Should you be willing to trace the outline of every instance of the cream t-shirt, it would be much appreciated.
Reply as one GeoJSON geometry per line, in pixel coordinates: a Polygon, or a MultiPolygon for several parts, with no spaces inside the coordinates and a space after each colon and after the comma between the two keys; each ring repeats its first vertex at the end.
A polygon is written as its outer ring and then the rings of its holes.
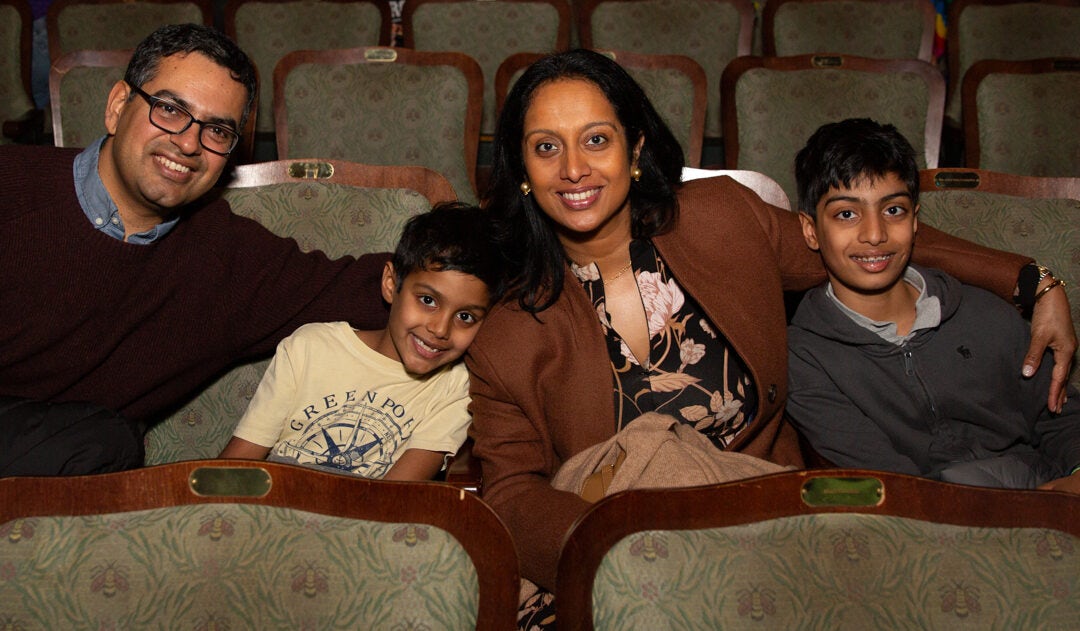
{"type": "Polygon", "coordinates": [[[271,448],[271,459],[324,466],[370,478],[381,478],[408,447],[454,454],[464,441],[471,418],[468,411],[468,373],[461,361],[421,379],[407,373],[402,364],[369,348],[346,322],[305,324],[280,343],[249,406],[233,434],[239,438],[271,448]]]}

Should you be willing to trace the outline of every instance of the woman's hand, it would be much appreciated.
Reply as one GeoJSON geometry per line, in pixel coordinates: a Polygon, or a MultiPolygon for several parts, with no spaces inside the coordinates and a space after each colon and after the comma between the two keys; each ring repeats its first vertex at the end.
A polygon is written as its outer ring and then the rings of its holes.
{"type": "Polygon", "coordinates": [[[1056,413],[1060,411],[1066,399],[1070,367],[1077,345],[1077,338],[1071,316],[1068,299],[1063,287],[1055,287],[1039,298],[1035,305],[1031,320],[1031,342],[1021,371],[1026,378],[1035,375],[1044,353],[1049,347],[1054,353],[1054,367],[1047,401],[1049,410],[1056,413]]]}
{"type": "Polygon", "coordinates": [[[1080,473],[1074,473],[1074,474],[1053,480],[1041,485],[1037,488],[1041,490],[1054,490],[1080,494],[1080,473]]]}

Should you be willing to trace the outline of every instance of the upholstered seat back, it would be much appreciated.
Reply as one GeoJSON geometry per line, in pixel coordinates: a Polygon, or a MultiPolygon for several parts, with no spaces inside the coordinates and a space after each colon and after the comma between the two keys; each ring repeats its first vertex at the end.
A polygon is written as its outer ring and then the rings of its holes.
{"type": "Polygon", "coordinates": [[[406,3],[402,18],[406,47],[429,51],[457,51],[472,57],[480,65],[484,78],[483,112],[480,133],[487,136],[494,132],[495,124],[494,78],[499,65],[510,55],[521,52],[547,53],[565,49],[569,42],[570,6],[565,0],[494,0],[481,2],[474,0],[420,0],[406,3]]]}
{"type": "Polygon", "coordinates": [[[907,518],[844,513],[793,516],[724,528],[654,531],[631,534],[612,547],[599,566],[593,588],[593,622],[596,629],[655,629],[659,628],[734,629],[748,628],[797,629],[946,629],[968,624],[981,628],[1075,628],[1080,622],[1080,597],[1075,588],[1080,569],[1080,539],[1062,531],[1039,528],[981,528],[943,524],[907,518]]]}
{"type": "MultiPolygon", "coordinates": [[[[23,54],[25,46],[29,47],[29,42],[24,40],[30,38],[30,8],[19,0],[0,2],[0,123],[24,116],[35,107],[29,92],[29,72],[30,56],[23,54]]],[[[0,144],[5,144],[10,141],[0,133],[0,144]]]]}
{"type": "Polygon", "coordinates": [[[580,34],[583,47],[653,54],[681,54],[692,58],[704,68],[708,81],[708,99],[704,136],[717,139],[722,135],[719,90],[721,73],[727,63],[736,57],[750,53],[753,24],[753,5],[745,0],[586,0],[578,9],[580,34]]]}
{"type": "MultiPolygon", "coordinates": [[[[924,185],[920,197],[920,221],[955,235],[986,246],[1027,255],[1054,271],[1057,276],[1067,281],[1066,290],[1072,312],[1072,318],[1080,336],[1080,286],[1071,279],[1080,278],[1080,199],[1030,197],[1017,194],[965,189],[937,190],[924,185]]],[[[1070,382],[1080,389],[1080,351],[1078,351],[1070,382]]],[[[1073,186],[1080,192],[1080,181],[1073,186]]]]}
{"type": "Polygon", "coordinates": [[[86,147],[106,133],[104,118],[108,96],[115,83],[123,79],[132,50],[111,50],[95,51],[85,50],[66,54],[56,61],[50,70],[50,89],[54,145],[62,147],[86,147]]]}
{"type": "Polygon", "coordinates": [[[948,22],[948,61],[950,81],[950,93],[945,114],[950,124],[959,127],[963,121],[961,90],[963,78],[970,67],[979,60],[1020,60],[1050,57],[1080,57],[1080,6],[1073,2],[1044,2],[988,0],[957,0],[950,5],[948,22]]]}
{"type": "Polygon", "coordinates": [[[162,25],[183,23],[212,24],[212,10],[209,0],[150,0],[135,2],[124,0],[57,0],[50,4],[47,17],[50,57],[54,62],[63,55],[77,50],[102,50],[134,48],[148,35],[162,25]]]}
{"type": "Polygon", "coordinates": [[[966,144],[966,164],[979,169],[1044,177],[1080,177],[1080,57],[1067,60],[1045,60],[1022,62],[985,61],[974,64],[968,72],[965,82],[972,82],[973,105],[967,112],[964,123],[966,136],[975,135],[966,144]]]}
{"type": "Polygon", "coordinates": [[[427,52],[387,48],[354,48],[325,51],[297,51],[284,56],[275,73],[275,98],[278,154],[281,158],[317,156],[381,165],[419,165],[438,171],[450,181],[459,200],[476,201],[475,174],[482,100],[482,73],[474,60],[458,52],[427,52]]]}
{"type": "Polygon", "coordinates": [[[931,62],[935,19],[934,5],[927,0],[774,0],[765,5],[763,32],[765,54],[777,56],[787,56],[818,53],[836,53],[876,58],[919,59],[931,62]]]}
{"type": "Polygon", "coordinates": [[[457,629],[512,629],[519,583],[516,555],[507,529],[479,497],[442,483],[376,481],[296,465],[238,460],[201,460],[91,476],[55,477],[12,477],[0,479],[0,620],[10,629],[457,629]]]}
{"type": "Polygon", "coordinates": [[[888,472],[851,469],[814,469],[779,473],[717,485],[682,489],[645,489],[625,491],[601,499],[576,521],[561,550],[556,604],[560,629],[837,629],[1080,629],[1080,497],[1062,492],[1004,490],[951,484],[888,472]]]}
{"type": "Polygon", "coordinates": [[[10,574],[0,585],[0,610],[31,628],[149,628],[176,629],[392,628],[475,629],[478,603],[478,576],[467,552],[449,532],[426,524],[390,523],[343,518],[280,507],[237,504],[198,504],[186,506],[87,516],[21,518],[0,525],[4,538],[3,566],[10,574]]]}
{"type": "Polygon", "coordinates": [[[259,101],[255,129],[259,133],[274,133],[273,104],[273,71],[277,63],[286,53],[296,50],[318,50],[389,44],[389,10],[387,4],[369,0],[345,1],[335,0],[243,0],[227,4],[226,30],[252,59],[258,69],[260,78],[259,101]]]}
{"type": "Polygon", "coordinates": [[[801,56],[782,58],[740,58],[731,63],[724,71],[725,167],[762,172],[779,182],[792,202],[797,199],[794,172],[794,156],[816,129],[824,124],[854,117],[866,117],[896,126],[914,147],[920,169],[937,165],[944,97],[944,79],[932,65],[918,60],[884,60],[839,56],[801,56]]]}
{"type": "Polygon", "coordinates": [[[694,59],[681,55],[647,55],[617,51],[608,52],[638,83],[682,147],[686,166],[700,167],[708,99],[708,83],[704,69],[694,59]]]}

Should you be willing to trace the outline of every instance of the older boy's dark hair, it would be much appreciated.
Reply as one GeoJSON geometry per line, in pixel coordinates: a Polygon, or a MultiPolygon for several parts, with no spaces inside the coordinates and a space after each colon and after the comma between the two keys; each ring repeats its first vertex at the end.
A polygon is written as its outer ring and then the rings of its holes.
{"type": "Polygon", "coordinates": [[[794,159],[798,199],[798,210],[816,218],[816,205],[831,187],[846,188],[861,177],[878,178],[895,173],[906,185],[914,203],[918,203],[919,185],[919,173],[914,150],[909,142],[892,124],[881,124],[866,118],[852,119],[822,125],[810,138],[794,159]]]}
{"type": "Polygon", "coordinates": [[[475,276],[487,285],[491,303],[496,302],[505,292],[505,267],[488,212],[478,207],[458,202],[444,202],[437,205],[428,212],[414,216],[406,224],[392,258],[397,289],[400,293],[406,275],[418,270],[437,271],[456,271],[475,276]]]}
{"type": "MultiPolygon", "coordinates": [[[[171,24],[162,26],[154,31],[139,43],[133,53],[125,72],[124,81],[132,86],[140,88],[156,76],[162,59],[178,53],[188,54],[196,52],[206,56],[218,65],[230,71],[232,78],[243,85],[248,93],[240,126],[242,131],[250,114],[257,89],[257,74],[253,63],[243,50],[223,33],[211,27],[198,24],[171,24]]],[[[133,92],[129,98],[137,96],[133,92]]]]}

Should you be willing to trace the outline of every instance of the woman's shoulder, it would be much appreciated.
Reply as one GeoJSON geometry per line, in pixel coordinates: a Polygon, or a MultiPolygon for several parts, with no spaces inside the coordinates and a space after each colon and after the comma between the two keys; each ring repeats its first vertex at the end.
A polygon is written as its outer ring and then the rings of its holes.
{"type": "Polygon", "coordinates": [[[472,348],[510,350],[516,353],[538,346],[553,346],[565,343],[572,336],[566,329],[581,329],[599,325],[595,311],[581,288],[568,272],[562,292],[554,303],[542,311],[535,313],[526,310],[514,299],[505,299],[489,311],[472,345],[472,348]]]}

